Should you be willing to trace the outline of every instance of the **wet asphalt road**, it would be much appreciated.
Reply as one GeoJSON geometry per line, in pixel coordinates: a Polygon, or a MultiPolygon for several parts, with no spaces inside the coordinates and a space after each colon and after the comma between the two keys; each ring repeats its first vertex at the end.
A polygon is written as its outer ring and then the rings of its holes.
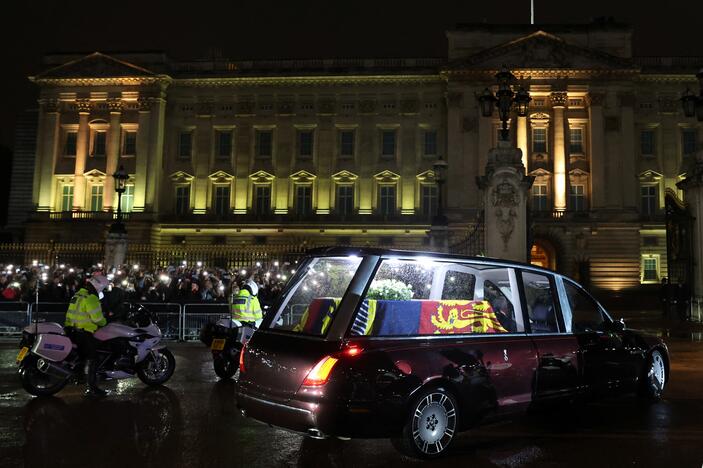
{"type": "Polygon", "coordinates": [[[203,467],[207,468],[289,466],[314,467],[460,466],[483,467],[625,467],[634,466],[699,467],[703,466],[703,343],[680,338],[668,340],[673,362],[670,382],[663,401],[651,405],[632,397],[621,397],[587,405],[581,410],[563,410],[527,415],[460,434],[448,455],[440,461],[422,462],[401,457],[387,440],[315,441],[242,418],[236,408],[234,382],[218,382],[212,370],[208,351],[201,344],[175,344],[171,346],[177,360],[177,371],[167,387],[148,389],[136,379],[103,385],[114,393],[106,399],[95,401],[82,398],[82,387],[67,387],[54,398],[32,398],[21,389],[15,372],[14,361],[17,349],[13,343],[0,343],[0,467],[203,467]]]}

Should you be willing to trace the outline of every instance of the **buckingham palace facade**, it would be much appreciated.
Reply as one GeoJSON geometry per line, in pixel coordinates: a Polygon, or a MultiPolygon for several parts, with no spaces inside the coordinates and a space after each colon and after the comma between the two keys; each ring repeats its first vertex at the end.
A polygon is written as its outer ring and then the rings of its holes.
{"type": "Polygon", "coordinates": [[[40,90],[39,109],[24,131],[24,145],[17,150],[8,228],[23,242],[100,240],[96,227],[110,224],[117,202],[112,175],[121,165],[130,174],[121,207],[127,212],[130,240],[152,244],[251,245],[291,243],[394,246],[402,249],[428,246],[428,231],[437,208],[438,186],[433,166],[440,156],[448,163],[442,199],[453,251],[475,250],[481,227],[483,197],[475,179],[483,173],[489,149],[497,145],[499,120],[481,116],[476,96],[495,83],[494,75],[505,64],[533,97],[528,115],[510,119],[510,139],[521,149],[527,173],[535,178],[530,194],[532,261],[590,281],[596,287],[618,290],[660,281],[667,273],[664,195],[683,198],[675,184],[683,178],[702,131],[698,122],[684,118],[678,101],[683,90],[696,87],[695,73],[703,57],[635,57],[632,52],[632,30],[624,25],[609,22],[561,26],[460,25],[447,33],[447,58],[236,61],[215,55],[206,60],[174,61],[162,54],[55,55],[45,58],[45,70],[30,78],[40,90]]]}

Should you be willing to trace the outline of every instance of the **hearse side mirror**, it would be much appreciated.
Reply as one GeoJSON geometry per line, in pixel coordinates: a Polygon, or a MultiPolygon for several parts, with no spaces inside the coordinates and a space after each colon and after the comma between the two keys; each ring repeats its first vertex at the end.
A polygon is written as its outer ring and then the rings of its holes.
{"type": "Polygon", "coordinates": [[[625,330],[626,326],[625,322],[623,318],[620,318],[619,320],[612,322],[612,326],[614,330],[614,331],[621,332],[625,330]]]}

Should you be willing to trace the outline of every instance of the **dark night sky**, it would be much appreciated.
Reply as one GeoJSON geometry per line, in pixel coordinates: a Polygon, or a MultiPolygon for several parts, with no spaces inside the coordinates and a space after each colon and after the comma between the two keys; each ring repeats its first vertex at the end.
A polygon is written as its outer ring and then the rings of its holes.
{"type": "MultiPolygon", "coordinates": [[[[211,48],[219,48],[227,56],[234,58],[388,57],[392,56],[423,57],[447,55],[444,31],[461,22],[529,23],[529,0],[483,1],[434,0],[428,3],[388,0],[340,2],[333,0],[240,1],[218,2],[199,0],[185,3],[154,0],[100,2],[76,0],[17,0],[21,6],[3,7],[1,34],[3,49],[4,102],[0,109],[0,144],[13,147],[15,117],[24,109],[35,104],[35,90],[25,77],[40,70],[41,55],[50,52],[69,52],[162,50],[173,57],[188,58],[203,57],[211,48]]],[[[703,25],[703,3],[699,0],[672,0],[654,3],[638,1],[592,0],[577,2],[550,0],[536,0],[536,24],[589,22],[593,17],[610,16],[635,27],[635,54],[640,55],[703,55],[701,36],[703,25]]]]}

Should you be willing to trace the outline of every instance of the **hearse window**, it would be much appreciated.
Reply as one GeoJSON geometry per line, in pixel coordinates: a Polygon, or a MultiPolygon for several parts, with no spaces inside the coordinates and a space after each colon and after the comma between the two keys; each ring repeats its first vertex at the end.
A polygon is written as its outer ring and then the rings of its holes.
{"type": "Polygon", "coordinates": [[[574,333],[587,332],[601,329],[606,320],[598,304],[586,293],[579,287],[568,281],[564,281],[565,292],[572,312],[572,319],[571,328],[574,333]]]}
{"type": "Polygon", "coordinates": [[[310,262],[303,266],[304,270],[297,278],[296,283],[292,285],[286,297],[278,314],[271,324],[271,328],[291,332],[319,336],[323,336],[334,319],[337,309],[363,258],[350,256],[352,257],[331,257],[313,258],[310,262]]]}
{"type": "Polygon", "coordinates": [[[419,258],[410,260],[400,259],[384,259],[377,271],[361,304],[350,330],[350,335],[391,336],[413,336],[447,334],[471,334],[508,333],[522,329],[522,323],[515,322],[510,269],[493,267],[480,264],[474,265],[419,258]],[[496,288],[489,291],[485,286],[490,281],[496,288]],[[496,312],[491,301],[502,308],[496,312]]]}
{"type": "Polygon", "coordinates": [[[476,281],[476,277],[472,274],[464,272],[449,270],[445,276],[444,281],[444,285],[441,298],[444,300],[460,300],[465,299],[468,297],[474,297],[474,290],[476,281]]]}
{"type": "Polygon", "coordinates": [[[555,304],[556,295],[548,275],[531,272],[523,271],[522,274],[525,296],[532,333],[555,333],[559,332],[555,304]]]}

